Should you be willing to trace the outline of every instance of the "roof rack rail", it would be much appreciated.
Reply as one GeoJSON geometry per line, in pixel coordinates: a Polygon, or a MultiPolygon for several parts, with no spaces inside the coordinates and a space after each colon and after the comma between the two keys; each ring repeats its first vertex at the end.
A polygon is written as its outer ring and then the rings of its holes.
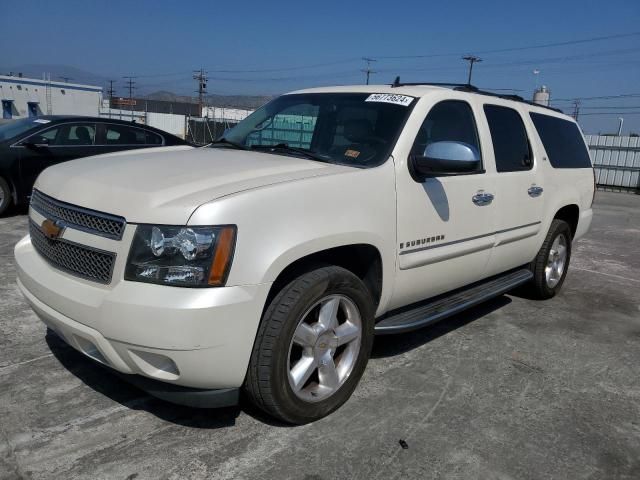
{"type": "Polygon", "coordinates": [[[413,82],[411,83],[401,82],[399,76],[397,76],[391,86],[393,88],[404,86],[434,86],[451,87],[455,90],[473,93],[515,101],[538,107],[545,108],[560,113],[565,113],[560,109],[539,104],[529,101],[518,95],[512,94],[501,94],[480,89],[472,84],[451,83],[445,82],[413,82]]]}
{"type": "Polygon", "coordinates": [[[422,85],[431,86],[456,87],[465,88],[471,91],[478,90],[477,87],[470,84],[455,83],[445,82],[416,82],[410,83],[404,82],[400,82],[400,78],[401,77],[397,76],[391,86],[393,88],[404,86],[418,86],[422,85]]]}

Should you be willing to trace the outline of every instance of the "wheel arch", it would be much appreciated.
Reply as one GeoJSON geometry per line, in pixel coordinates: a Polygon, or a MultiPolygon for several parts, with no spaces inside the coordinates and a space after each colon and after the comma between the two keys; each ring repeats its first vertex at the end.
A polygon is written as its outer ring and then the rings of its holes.
{"type": "Polygon", "coordinates": [[[382,296],[383,280],[383,265],[382,256],[379,248],[369,243],[355,243],[336,246],[307,253],[290,262],[278,272],[267,296],[265,308],[280,290],[293,279],[305,273],[321,266],[333,265],[342,267],[351,272],[362,280],[371,294],[374,301],[374,309],[378,307],[382,296]]]}
{"type": "Polygon", "coordinates": [[[572,238],[574,237],[577,229],[580,216],[580,210],[578,204],[569,204],[560,208],[555,214],[553,218],[556,219],[562,220],[568,223],[571,229],[572,238]]]}

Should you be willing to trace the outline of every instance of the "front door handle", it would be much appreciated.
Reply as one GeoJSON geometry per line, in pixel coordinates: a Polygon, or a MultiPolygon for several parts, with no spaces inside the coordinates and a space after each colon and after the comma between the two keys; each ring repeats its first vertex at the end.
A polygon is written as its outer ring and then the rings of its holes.
{"type": "Polygon", "coordinates": [[[493,194],[481,191],[477,192],[472,198],[473,203],[479,206],[483,206],[488,205],[492,202],[494,198],[493,194]]]}
{"type": "Polygon", "coordinates": [[[528,195],[532,197],[536,197],[540,196],[543,192],[543,188],[539,186],[533,185],[528,189],[528,195]]]}

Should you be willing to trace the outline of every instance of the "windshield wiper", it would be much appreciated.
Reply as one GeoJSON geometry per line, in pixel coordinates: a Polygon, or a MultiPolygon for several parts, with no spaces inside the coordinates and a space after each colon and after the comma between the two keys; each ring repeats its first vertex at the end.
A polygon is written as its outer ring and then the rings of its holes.
{"type": "Polygon", "coordinates": [[[298,154],[310,159],[326,163],[331,163],[331,158],[323,156],[302,148],[292,147],[285,143],[279,143],[274,145],[266,145],[260,144],[252,145],[250,149],[261,150],[268,150],[289,152],[298,154]]]}
{"type": "Polygon", "coordinates": [[[245,146],[239,143],[231,141],[223,137],[219,138],[219,139],[212,142],[208,145],[209,147],[218,146],[227,146],[238,149],[243,150],[247,150],[249,149],[245,146]]]}

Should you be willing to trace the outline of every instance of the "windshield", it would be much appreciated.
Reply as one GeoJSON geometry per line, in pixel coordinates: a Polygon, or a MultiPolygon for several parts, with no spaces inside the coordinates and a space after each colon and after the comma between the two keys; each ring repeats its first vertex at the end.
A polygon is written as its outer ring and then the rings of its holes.
{"type": "Polygon", "coordinates": [[[50,122],[48,120],[29,118],[27,119],[13,120],[7,123],[0,124],[0,141],[5,141],[20,135],[28,131],[37,127],[41,127],[45,124],[50,122]]]}
{"type": "Polygon", "coordinates": [[[296,155],[305,152],[295,151],[302,150],[312,153],[316,158],[341,164],[362,167],[376,166],[387,160],[414,103],[414,98],[402,95],[358,93],[315,93],[311,94],[293,94],[281,96],[257,110],[224,135],[225,140],[247,148],[265,151],[270,146],[279,146],[274,151],[296,155]]]}

